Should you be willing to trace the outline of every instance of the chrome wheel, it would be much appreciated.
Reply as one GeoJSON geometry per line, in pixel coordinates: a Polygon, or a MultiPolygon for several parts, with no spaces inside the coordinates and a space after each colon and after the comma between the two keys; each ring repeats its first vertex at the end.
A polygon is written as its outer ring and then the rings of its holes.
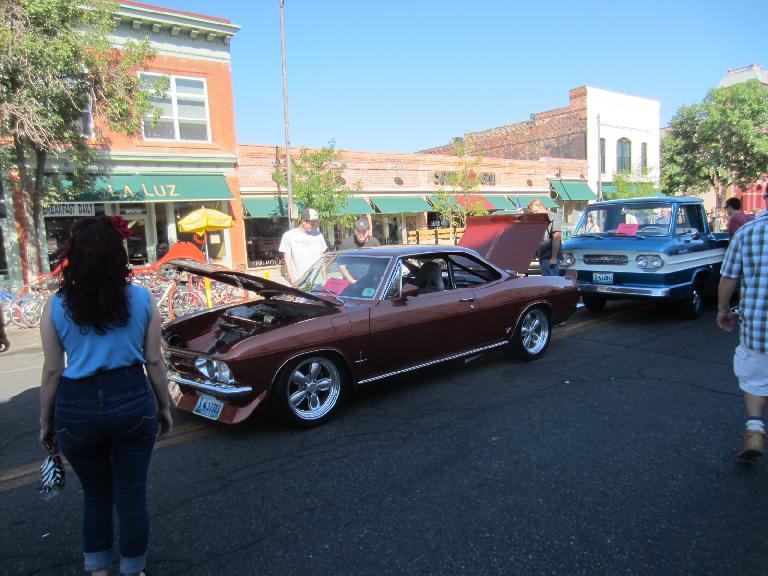
{"type": "Polygon", "coordinates": [[[287,385],[285,391],[285,398],[292,413],[301,421],[316,421],[327,415],[334,409],[340,396],[342,387],[342,380],[340,372],[334,362],[328,358],[320,356],[316,356],[301,360],[290,369],[287,379],[287,385]]]}
{"type": "Polygon", "coordinates": [[[548,346],[551,335],[551,323],[547,308],[542,305],[526,310],[519,322],[509,342],[509,352],[517,358],[528,361],[536,360],[544,354],[548,346]]]}
{"type": "Polygon", "coordinates": [[[529,355],[538,355],[547,345],[549,338],[549,322],[547,316],[543,310],[539,308],[534,308],[527,313],[521,322],[520,331],[520,336],[522,347],[529,355]]]}

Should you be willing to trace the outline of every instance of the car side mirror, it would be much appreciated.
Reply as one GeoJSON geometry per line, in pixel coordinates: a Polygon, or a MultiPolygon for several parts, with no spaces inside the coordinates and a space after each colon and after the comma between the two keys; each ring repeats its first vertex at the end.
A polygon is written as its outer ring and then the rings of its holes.
{"type": "Polygon", "coordinates": [[[697,231],[691,235],[691,239],[694,240],[699,240],[701,237],[701,233],[697,231]]]}

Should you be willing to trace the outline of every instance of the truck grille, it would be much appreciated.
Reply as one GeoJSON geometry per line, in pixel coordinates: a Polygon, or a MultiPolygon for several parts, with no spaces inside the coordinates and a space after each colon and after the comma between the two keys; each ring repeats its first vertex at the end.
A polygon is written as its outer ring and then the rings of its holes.
{"type": "Polygon", "coordinates": [[[584,256],[584,264],[601,265],[628,265],[628,257],[625,255],[600,255],[588,254],[584,256]]]}

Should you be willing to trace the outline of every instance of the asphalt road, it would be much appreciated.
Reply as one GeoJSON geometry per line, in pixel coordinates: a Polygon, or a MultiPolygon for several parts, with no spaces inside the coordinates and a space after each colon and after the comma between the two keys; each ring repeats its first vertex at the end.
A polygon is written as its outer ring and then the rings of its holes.
{"type": "MultiPolygon", "coordinates": [[[[581,310],[567,325],[558,329],[545,359],[521,364],[496,353],[462,366],[456,364],[382,383],[356,396],[329,425],[311,431],[290,430],[263,413],[240,427],[226,427],[178,413],[175,435],[159,445],[153,457],[150,486],[151,539],[150,568],[153,574],[226,575],[504,575],[765,575],[768,549],[766,463],[743,464],[733,458],[743,421],[743,405],[730,364],[737,337],[717,330],[712,308],[698,321],[680,320],[653,306],[612,304],[600,315],[581,310]]],[[[0,571],[4,574],[81,574],[80,532],[81,494],[73,473],[63,493],[49,502],[36,496],[36,467],[43,454],[37,446],[37,389],[41,360],[35,333],[12,331],[14,350],[0,357],[0,571]]]]}

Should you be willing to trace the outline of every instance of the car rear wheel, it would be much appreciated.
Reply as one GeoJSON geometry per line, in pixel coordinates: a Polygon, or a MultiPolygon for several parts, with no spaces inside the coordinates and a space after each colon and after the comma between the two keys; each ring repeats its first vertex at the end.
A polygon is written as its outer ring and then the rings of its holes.
{"type": "Polygon", "coordinates": [[[551,336],[551,322],[548,314],[542,307],[534,307],[525,312],[516,329],[510,341],[510,349],[513,355],[524,360],[534,360],[541,357],[547,349],[551,336]]]}
{"type": "Polygon", "coordinates": [[[306,428],[319,425],[330,419],[335,413],[343,398],[345,390],[343,373],[333,360],[324,356],[313,356],[300,359],[289,365],[283,372],[273,395],[273,405],[281,417],[288,422],[306,428]]]}
{"type": "Polygon", "coordinates": [[[604,297],[586,294],[582,294],[582,300],[586,308],[591,311],[598,311],[603,310],[606,304],[606,300],[604,297]]]}

